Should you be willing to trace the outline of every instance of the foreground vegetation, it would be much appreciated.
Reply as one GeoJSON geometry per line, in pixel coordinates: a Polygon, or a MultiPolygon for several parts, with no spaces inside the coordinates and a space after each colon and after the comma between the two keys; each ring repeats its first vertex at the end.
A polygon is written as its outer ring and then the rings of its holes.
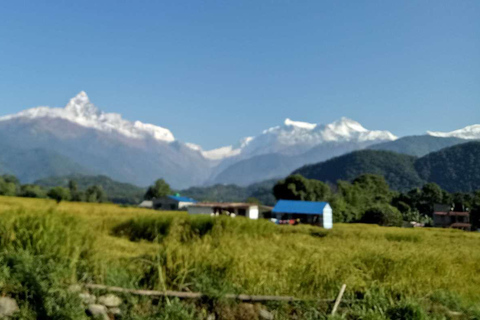
{"type": "Polygon", "coordinates": [[[358,224],[338,224],[330,231],[308,226],[278,226],[265,221],[252,221],[240,218],[213,218],[206,216],[191,217],[181,212],[158,212],[100,204],[57,202],[49,200],[0,197],[0,283],[2,294],[16,298],[20,305],[19,319],[82,319],[86,317],[77,296],[65,289],[76,283],[97,283],[132,288],[205,292],[211,299],[199,301],[154,300],[129,296],[123,296],[127,303],[122,306],[125,319],[205,319],[210,314],[216,314],[217,319],[255,319],[250,309],[260,307],[235,303],[221,298],[226,293],[242,293],[266,295],[292,295],[306,300],[301,303],[269,303],[264,306],[274,313],[277,319],[327,319],[333,305],[317,299],[334,299],[342,283],[347,283],[347,292],[337,316],[352,319],[400,319],[449,318],[472,319],[480,317],[480,278],[476,276],[480,270],[480,234],[438,229],[400,229],[358,224]]]}

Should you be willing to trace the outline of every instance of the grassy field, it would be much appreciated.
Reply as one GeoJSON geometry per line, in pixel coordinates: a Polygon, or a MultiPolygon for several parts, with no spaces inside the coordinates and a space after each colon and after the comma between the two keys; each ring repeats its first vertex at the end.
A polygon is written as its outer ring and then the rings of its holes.
{"type": "Polygon", "coordinates": [[[229,302],[221,297],[226,293],[241,293],[265,295],[289,295],[305,299],[301,304],[270,303],[265,306],[274,313],[277,319],[328,319],[332,305],[316,299],[334,299],[343,283],[347,284],[347,290],[337,318],[360,319],[480,319],[480,281],[480,234],[438,229],[400,229],[357,224],[336,224],[330,231],[308,226],[278,226],[266,221],[252,221],[241,218],[190,217],[184,212],[160,212],[106,204],[60,203],[46,200],[0,197],[0,284],[3,295],[13,296],[20,302],[21,312],[18,317],[22,319],[84,319],[85,315],[76,297],[64,289],[75,283],[95,283],[133,288],[205,292],[211,299],[199,302],[161,301],[125,296],[124,319],[201,319],[213,313],[220,319],[253,319],[247,305],[229,302]]]}

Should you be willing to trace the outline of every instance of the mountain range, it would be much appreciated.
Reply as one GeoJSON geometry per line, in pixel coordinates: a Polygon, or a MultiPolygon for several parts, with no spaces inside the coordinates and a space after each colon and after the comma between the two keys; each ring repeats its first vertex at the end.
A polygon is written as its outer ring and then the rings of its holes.
{"type": "Polygon", "coordinates": [[[81,92],[71,99],[64,108],[38,107],[26,110],[19,113],[0,117],[0,173],[14,174],[24,183],[52,176],[62,176],[74,174],[105,175],[119,181],[145,186],[162,177],[175,188],[184,188],[195,186],[232,183],[243,186],[269,179],[281,178],[299,167],[327,160],[357,150],[365,149],[388,150],[418,156],[473,139],[480,139],[480,125],[474,125],[448,133],[427,131],[427,135],[398,138],[389,131],[369,130],[356,121],[346,118],[325,125],[302,122],[286,119],[282,125],[267,129],[256,136],[243,138],[238,143],[211,150],[204,150],[201,146],[177,140],[169,129],[136,121],[124,120],[120,114],[102,112],[89,99],[85,92],[81,92]]]}

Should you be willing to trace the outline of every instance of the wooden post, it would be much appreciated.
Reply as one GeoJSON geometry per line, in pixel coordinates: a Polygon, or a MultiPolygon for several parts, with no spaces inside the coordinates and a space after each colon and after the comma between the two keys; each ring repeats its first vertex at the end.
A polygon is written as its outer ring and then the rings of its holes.
{"type": "Polygon", "coordinates": [[[335,302],[333,309],[331,314],[334,315],[336,312],[339,305],[341,301],[346,288],[346,284],[343,284],[335,302]]]}

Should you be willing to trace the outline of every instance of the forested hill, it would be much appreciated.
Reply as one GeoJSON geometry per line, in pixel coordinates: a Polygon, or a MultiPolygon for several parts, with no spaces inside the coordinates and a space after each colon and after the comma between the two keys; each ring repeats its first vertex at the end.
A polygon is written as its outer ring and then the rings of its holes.
{"type": "Polygon", "coordinates": [[[69,175],[57,177],[53,177],[37,180],[35,184],[48,188],[60,186],[67,188],[70,181],[75,181],[78,185],[79,191],[84,191],[89,187],[95,185],[101,186],[108,196],[108,200],[117,203],[122,203],[137,204],[141,202],[146,191],[146,189],[127,183],[122,183],[114,180],[106,176],[100,175],[94,176],[75,174],[73,175],[69,175]]]}
{"type": "Polygon", "coordinates": [[[266,205],[274,205],[276,201],[272,191],[273,187],[277,181],[276,179],[272,179],[257,183],[244,187],[231,184],[219,184],[211,186],[199,187],[193,187],[180,191],[181,194],[195,199],[199,201],[242,202],[253,200],[257,200],[266,205]]]}
{"type": "Polygon", "coordinates": [[[310,179],[315,179],[327,182],[334,183],[338,180],[342,180],[351,181],[360,175],[366,173],[376,174],[384,176],[386,180],[392,189],[405,191],[421,185],[423,181],[419,176],[415,169],[414,165],[416,158],[412,156],[387,151],[373,150],[364,150],[354,152],[325,161],[321,163],[305,166],[293,172],[310,179]]]}
{"type": "Polygon", "coordinates": [[[302,167],[294,172],[308,178],[334,183],[338,180],[344,180],[351,181],[361,174],[368,173],[383,175],[392,189],[403,191],[409,190],[415,187],[420,187],[427,182],[434,182],[438,184],[444,189],[451,192],[469,192],[480,188],[480,142],[470,142],[443,149],[420,158],[388,151],[366,150],[358,151],[323,162],[302,167]]]}
{"type": "Polygon", "coordinates": [[[422,179],[427,181],[436,183],[446,190],[451,192],[458,191],[469,192],[480,189],[480,141],[475,141],[447,148],[430,154],[417,160],[415,164],[416,169],[422,179]]]}

